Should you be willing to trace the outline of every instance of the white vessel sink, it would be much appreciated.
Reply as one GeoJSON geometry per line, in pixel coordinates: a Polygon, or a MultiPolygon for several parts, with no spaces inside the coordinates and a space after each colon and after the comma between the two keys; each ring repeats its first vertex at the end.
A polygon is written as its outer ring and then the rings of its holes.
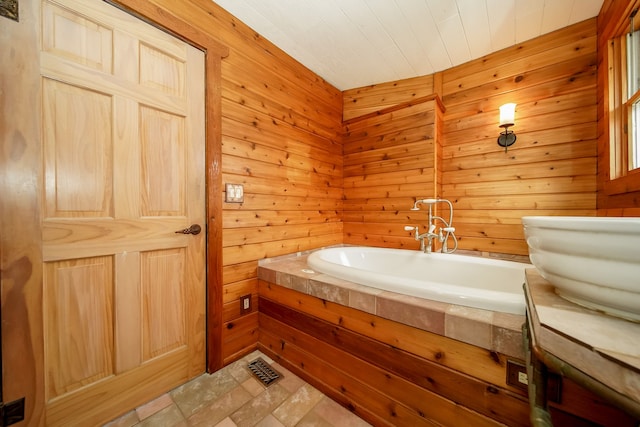
{"type": "Polygon", "coordinates": [[[531,261],[543,277],[556,287],[556,292],[566,299],[589,308],[634,321],[640,321],[640,218],[532,216],[522,218],[523,225],[531,261]]]}

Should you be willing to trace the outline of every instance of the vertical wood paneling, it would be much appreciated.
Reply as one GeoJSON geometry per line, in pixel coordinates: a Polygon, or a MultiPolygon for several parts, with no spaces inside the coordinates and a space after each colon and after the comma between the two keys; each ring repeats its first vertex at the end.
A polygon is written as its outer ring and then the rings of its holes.
{"type": "MultiPolygon", "coordinates": [[[[521,217],[527,215],[596,215],[597,126],[596,103],[596,20],[592,19],[433,75],[432,88],[442,99],[445,111],[440,122],[435,121],[433,129],[436,146],[430,163],[433,186],[429,188],[405,187],[413,197],[439,195],[454,203],[454,224],[461,249],[510,254],[528,254],[522,231],[521,217]],[[507,102],[517,102],[515,131],[518,140],[506,153],[497,145],[499,106],[507,102]]],[[[365,156],[360,163],[349,163],[349,134],[345,138],[345,242],[384,246],[404,247],[410,243],[394,234],[388,222],[417,222],[423,226],[426,219],[424,212],[410,214],[408,202],[403,202],[405,213],[396,199],[401,193],[394,179],[414,183],[420,182],[420,171],[411,169],[411,156],[397,165],[398,175],[376,180],[349,177],[348,171],[371,168],[365,156]],[[360,232],[388,237],[355,239],[349,235],[355,221],[368,225],[359,227],[360,232]],[[362,202],[351,204],[350,195],[358,195],[362,202]],[[362,201],[365,193],[380,199],[362,201]]],[[[371,114],[377,101],[379,111],[389,107],[388,98],[400,103],[411,101],[416,79],[408,79],[344,92],[345,113],[354,121],[353,115],[371,114]],[[367,109],[358,110],[355,105],[366,102],[367,109]]],[[[361,134],[379,135],[379,125],[360,130],[361,134]]],[[[412,126],[394,116],[388,126],[412,126]]],[[[396,140],[395,150],[404,146],[396,140]]]]}

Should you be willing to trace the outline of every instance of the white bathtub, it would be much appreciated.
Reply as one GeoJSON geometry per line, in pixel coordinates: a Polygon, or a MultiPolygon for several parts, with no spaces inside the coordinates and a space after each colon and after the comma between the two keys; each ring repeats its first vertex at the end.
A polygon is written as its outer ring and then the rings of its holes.
{"type": "Polygon", "coordinates": [[[315,251],[309,255],[307,263],[315,271],[367,286],[389,291],[447,303],[501,312],[525,315],[525,303],[523,291],[525,276],[524,269],[533,267],[529,264],[454,254],[431,253],[427,254],[414,250],[389,249],[368,247],[337,247],[315,251]]]}

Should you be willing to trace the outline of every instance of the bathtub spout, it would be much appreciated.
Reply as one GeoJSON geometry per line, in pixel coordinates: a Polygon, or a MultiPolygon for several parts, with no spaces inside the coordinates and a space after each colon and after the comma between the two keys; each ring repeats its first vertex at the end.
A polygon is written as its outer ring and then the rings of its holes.
{"type": "Polygon", "coordinates": [[[435,225],[432,225],[429,229],[429,231],[421,234],[417,231],[420,229],[416,226],[406,226],[403,228],[407,231],[413,231],[415,240],[420,242],[420,250],[426,253],[432,253],[433,244],[432,242],[434,238],[440,238],[440,235],[433,232],[435,229],[435,225]]]}
{"type": "Polygon", "coordinates": [[[421,245],[421,250],[426,253],[430,253],[432,252],[433,244],[433,239],[439,239],[439,235],[435,233],[431,232],[427,232],[417,236],[417,239],[420,241],[421,245]]]}

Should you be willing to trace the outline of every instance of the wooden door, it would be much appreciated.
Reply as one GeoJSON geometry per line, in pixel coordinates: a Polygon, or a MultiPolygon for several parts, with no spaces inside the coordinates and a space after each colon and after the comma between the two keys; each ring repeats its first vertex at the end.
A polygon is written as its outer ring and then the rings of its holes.
{"type": "Polygon", "coordinates": [[[42,2],[40,69],[41,73],[43,162],[42,222],[44,378],[45,419],[47,425],[88,425],[104,422],[204,372],[205,362],[205,232],[196,235],[175,233],[195,223],[205,228],[204,104],[204,53],[100,0],[57,0],[42,2]]]}

